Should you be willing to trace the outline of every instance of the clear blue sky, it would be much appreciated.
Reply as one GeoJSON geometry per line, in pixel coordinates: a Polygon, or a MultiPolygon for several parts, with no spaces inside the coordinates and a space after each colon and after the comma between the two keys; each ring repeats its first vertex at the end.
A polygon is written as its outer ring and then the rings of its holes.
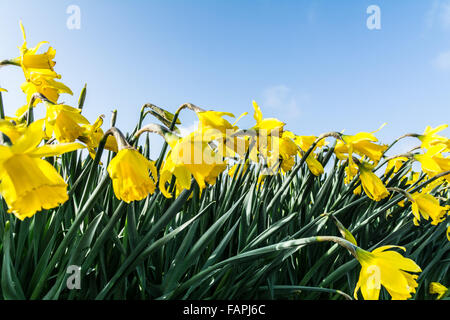
{"type": "MultiPolygon", "coordinates": [[[[333,130],[351,133],[376,130],[383,122],[389,123],[378,135],[386,144],[404,133],[423,132],[426,125],[436,126],[450,121],[450,1],[312,0],[308,1],[228,0],[154,1],[82,0],[42,0],[38,1],[0,0],[0,60],[15,57],[22,42],[19,20],[24,21],[29,47],[45,39],[57,50],[55,70],[62,75],[62,81],[74,91],[74,96],[63,95],[59,100],[75,106],[82,86],[87,82],[88,92],[84,113],[91,122],[100,114],[106,114],[108,123],[111,110],[118,109],[118,127],[129,132],[135,125],[141,105],[149,102],[173,111],[184,102],[190,102],[207,109],[233,112],[237,116],[246,110],[251,113],[239,122],[242,127],[254,125],[252,99],[258,102],[265,117],[276,117],[287,123],[287,129],[301,135],[314,135],[333,130]],[[381,30],[368,30],[366,8],[373,3],[381,8],[381,30]],[[78,5],[81,10],[81,30],[70,30],[65,26],[69,15],[65,12],[69,5],[78,5]]],[[[26,101],[19,88],[24,76],[17,67],[0,68],[0,86],[10,91],[2,96],[7,112],[11,113],[26,101]]],[[[185,110],[180,117],[186,126],[192,125],[196,117],[185,110]]]]}

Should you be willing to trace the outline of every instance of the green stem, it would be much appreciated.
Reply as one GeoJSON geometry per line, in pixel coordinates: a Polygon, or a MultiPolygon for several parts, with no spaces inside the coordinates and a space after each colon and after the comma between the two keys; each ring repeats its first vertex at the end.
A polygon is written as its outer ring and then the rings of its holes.
{"type": "Polygon", "coordinates": [[[0,66],[5,66],[10,65],[19,66],[19,67],[21,66],[20,63],[17,62],[12,60],[2,60],[4,61],[0,61],[0,66]]]}
{"type": "Polygon", "coordinates": [[[79,230],[79,226],[83,223],[85,217],[90,211],[94,206],[95,202],[109,181],[109,176],[106,174],[99,183],[96,189],[94,190],[82,209],[78,212],[74,221],[69,230],[65,236],[56,250],[51,260],[48,264],[46,268],[41,275],[39,281],[33,291],[31,295],[32,300],[38,299],[46,281],[47,281],[49,276],[51,272],[62,258],[62,256],[67,249],[68,245],[79,230]]]}
{"type": "Polygon", "coordinates": [[[291,240],[267,246],[251,250],[251,251],[244,252],[217,263],[203,270],[190,278],[176,289],[157,299],[165,299],[170,298],[179,292],[188,288],[195,284],[199,281],[203,281],[213,273],[217,269],[226,267],[228,265],[239,263],[248,260],[253,260],[267,254],[271,254],[275,251],[281,251],[296,248],[300,249],[303,246],[326,241],[331,241],[339,244],[350,250],[350,249],[354,250],[355,246],[346,240],[338,237],[330,236],[315,236],[311,237],[294,240],[291,240]]]}
{"type": "MultiPolygon", "coordinates": [[[[290,291],[309,291],[326,293],[330,293],[342,295],[346,300],[353,300],[353,298],[347,294],[339,290],[326,288],[319,287],[299,286],[280,285],[276,285],[272,287],[274,288],[272,289],[277,290],[283,291],[281,290],[290,291]]],[[[260,291],[264,291],[269,290],[269,286],[262,286],[257,289],[260,291]]]]}

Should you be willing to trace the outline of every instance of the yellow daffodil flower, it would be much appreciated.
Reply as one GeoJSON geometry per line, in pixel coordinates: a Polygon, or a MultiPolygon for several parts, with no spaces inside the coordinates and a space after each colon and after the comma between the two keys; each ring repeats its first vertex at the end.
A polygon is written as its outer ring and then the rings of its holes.
{"type": "MultiPolygon", "coordinates": [[[[294,141],[300,149],[299,152],[299,156],[302,157],[302,152],[300,151],[307,152],[318,137],[315,136],[295,136],[294,141]]],[[[309,169],[315,176],[319,176],[324,173],[324,169],[321,163],[317,159],[315,155],[312,153],[306,158],[306,162],[309,169]]],[[[313,151],[318,148],[322,147],[327,143],[323,138],[316,146],[313,151]]]]}
{"type": "Polygon", "coordinates": [[[391,296],[392,300],[405,300],[411,297],[412,293],[415,293],[418,285],[416,280],[419,276],[408,272],[418,273],[422,271],[420,267],[412,260],[404,257],[397,252],[391,250],[387,250],[395,247],[400,248],[406,251],[404,247],[390,246],[384,246],[376,249],[371,252],[366,251],[360,248],[356,248],[356,256],[362,267],[360,274],[359,279],[354,291],[354,296],[357,300],[357,293],[360,288],[365,300],[378,300],[381,286],[385,287],[388,292],[391,296]]]}
{"type": "MultiPolygon", "coordinates": [[[[426,173],[431,177],[443,172],[450,170],[450,158],[444,158],[441,153],[443,150],[443,146],[439,144],[431,147],[423,154],[417,154],[413,156],[415,160],[419,161],[421,163],[422,171],[426,173]]],[[[450,177],[448,174],[445,178],[450,182],[450,177]]]]}
{"type": "Polygon", "coordinates": [[[247,160],[243,163],[237,163],[232,166],[228,171],[228,175],[233,178],[234,178],[237,173],[238,173],[237,168],[238,170],[238,165],[240,164],[239,170],[243,173],[242,174],[246,172],[248,170],[249,166],[249,160],[247,160]]]}
{"type": "Polygon", "coordinates": [[[27,129],[26,124],[13,124],[11,121],[0,119],[0,132],[1,132],[9,138],[12,143],[15,143],[22,135],[26,130],[27,129]]]}
{"type": "Polygon", "coordinates": [[[450,139],[449,139],[445,140],[446,141],[436,143],[436,145],[441,145],[445,147],[446,148],[442,151],[445,152],[450,152],[450,139]]]}
{"type": "Polygon", "coordinates": [[[446,293],[448,290],[448,288],[441,284],[437,282],[431,282],[429,286],[429,293],[432,294],[438,294],[437,300],[441,299],[446,293]]]}
{"type": "Polygon", "coordinates": [[[235,125],[238,120],[248,113],[244,113],[232,124],[227,120],[223,118],[224,116],[235,117],[232,113],[227,112],[209,111],[205,111],[196,113],[199,119],[198,132],[208,133],[208,137],[204,136],[208,141],[216,140],[218,144],[218,152],[225,157],[235,157],[237,153],[242,158],[247,150],[249,144],[247,139],[236,136],[232,137],[231,135],[237,131],[238,127],[235,125]]]}
{"type": "Polygon", "coordinates": [[[362,132],[352,136],[348,135],[342,135],[342,140],[339,140],[337,143],[334,151],[336,155],[340,160],[344,160],[346,158],[350,160],[353,155],[353,152],[361,156],[366,156],[376,164],[381,158],[388,146],[386,145],[381,145],[374,143],[379,141],[374,135],[373,132],[362,132]]]}
{"type": "Polygon", "coordinates": [[[347,164],[347,165],[344,169],[345,173],[344,184],[346,184],[346,185],[350,183],[358,173],[358,167],[352,160],[352,162],[347,164]]]}
{"type": "MultiPolygon", "coordinates": [[[[103,116],[99,116],[93,124],[81,124],[81,135],[77,137],[81,142],[85,143],[88,149],[90,155],[93,160],[96,153],[95,151],[104,135],[104,133],[101,127],[103,123],[103,116]]],[[[105,149],[112,151],[116,153],[118,152],[118,145],[116,140],[114,136],[108,135],[105,145],[105,149]]]]}
{"type": "Polygon", "coordinates": [[[21,56],[14,60],[20,64],[22,68],[25,75],[26,79],[29,79],[31,73],[37,73],[49,76],[53,78],[60,78],[54,71],[55,62],[53,60],[55,57],[56,51],[50,46],[46,52],[42,54],[37,54],[37,52],[41,46],[47,42],[43,41],[39,43],[36,47],[29,49],[27,46],[26,36],[24,28],[22,22],[20,22],[20,26],[22,31],[23,37],[24,42],[20,48],[21,56]]]}
{"type": "Polygon", "coordinates": [[[223,118],[223,116],[236,117],[231,113],[227,112],[209,111],[205,111],[201,112],[196,112],[199,119],[199,130],[203,130],[212,129],[218,130],[223,133],[226,133],[227,130],[235,130],[236,128],[230,122],[223,118]]]}
{"type": "Polygon", "coordinates": [[[67,185],[64,180],[50,163],[40,158],[47,157],[73,151],[85,147],[78,143],[74,143],[38,146],[43,138],[43,120],[32,123],[20,137],[10,146],[0,145],[0,192],[7,204],[9,208],[8,212],[12,213],[21,220],[27,217],[31,217],[37,212],[43,209],[50,209],[56,207],[68,200],[67,189],[67,185]]]}
{"type": "Polygon", "coordinates": [[[169,151],[167,155],[163,165],[161,169],[159,181],[159,189],[163,195],[167,198],[172,198],[172,196],[169,192],[166,187],[166,183],[171,181],[172,176],[176,176],[176,182],[177,196],[182,190],[186,189],[186,190],[190,189],[191,183],[191,174],[189,170],[185,167],[181,165],[176,165],[171,156],[172,151],[169,151]]]}
{"type": "Polygon", "coordinates": [[[175,175],[179,189],[190,189],[191,175],[194,177],[201,191],[206,187],[206,183],[213,184],[220,173],[225,170],[227,165],[220,156],[212,150],[208,143],[208,133],[201,131],[195,131],[185,137],[181,138],[169,133],[165,135],[166,140],[171,148],[165,160],[164,165],[161,170],[159,184],[160,191],[168,198],[172,197],[166,188],[165,184],[171,179],[172,175],[175,175]]]}
{"type": "Polygon", "coordinates": [[[114,193],[117,198],[118,199],[128,203],[141,200],[154,193],[156,187],[157,173],[154,163],[150,161],[133,148],[130,147],[119,150],[116,156],[112,159],[107,168],[109,175],[112,180],[114,193]],[[152,179],[149,174],[149,170],[153,177],[152,179]]]}
{"type": "Polygon", "coordinates": [[[273,118],[263,118],[261,110],[257,103],[253,101],[254,114],[254,118],[256,122],[256,125],[251,128],[259,133],[257,134],[266,135],[273,135],[272,132],[279,132],[279,135],[281,135],[285,125],[286,124],[277,119],[273,118]]]}
{"type": "Polygon", "coordinates": [[[394,167],[392,174],[396,173],[402,167],[404,163],[408,161],[409,159],[405,157],[397,157],[397,158],[389,160],[386,167],[385,174],[386,176],[394,167]]]}
{"type": "MultiPolygon", "coordinates": [[[[280,139],[282,136],[285,124],[279,120],[274,118],[263,118],[262,112],[257,103],[253,100],[254,118],[257,124],[250,129],[255,135],[250,138],[249,146],[251,146],[249,157],[252,161],[258,163],[260,159],[263,161],[263,165],[268,167],[267,170],[271,171],[271,174],[277,172],[281,165],[283,166],[282,170],[289,170],[293,163],[292,159],[289,157],[285,157],[284,166],[282,163],[280,156],[280,139]]],[[[289,141],[284,144],[288,147],[289,141]]]]}
{"type": "Polygon", "coordinates": [[[281,170],[285,173],[292,169],[295,163],[295,156],[299,153],[299,149],[294,140],[290,138],[292,133],[288,131],[284,131],[281,138],[275,137],[271,137],[271,139],[276,139],[280,141],[278,141],[279,155],[281,162],[281,170]]]}
{"type": "MultiPolygon", "coordinates": [[[[21,85],[21,88],[27,97],[27,104],[17,109],[16,114],[17,118],[21,116],[26,112],[29,107],[30,102],[32,97],[34,93],[39,93],[46,97],[50,101],[55,104],[56,104],[59,98],[60,94],[66,93],[72,95],[73,93],[70,88],[69,88],[62,83],[54,80],[50,77],[36,74],[32,74],[29,80],[21,85]]],[[[40,99],[35,99],[37,100],[33,103],[33,107],[37,105],[40,101],[40,99]]]]}
{"type": "MultiPolygon", "coordinates": [[[[53,68],[55,64],[54,59],[56,51],[50,46],[46,52],[38,55],[37,52],[42,45],[47,42],[41,42],[34,48],[29,49],[27,46],[25,31],[21,22],[20,24],[24,41],[20,49],[21,56],[13,60],[21,66],[27,81],[20,86],[27,97],[27,104],[23,106],[16,111],[16,116],[20,117],[26,112],[29,107],[32,95],[35,93],[39,93],[46,97],[50,101],[56,104],[60,94],[66,93],[71,95],[73,94],[71,90],[61,82],[54,80],[62,77],[56,73],[53,68]]],[[[37,98],[32,107],[38,104],[41,101],[37,98]]]]}
{"type": "Polygon", "coordinates": [[[389,196],[389,192],[386,188],[382,181],[372,171],[374,166],[366,162],[362,162],[357,166],[359,167],[361,184],[365,192],[368,197],[375,201],[379,201],[389,196]]]}
{"type": "Polygon", "coordinates": [[[422,135],[418,135],[417,137],[422,143],[421,148],[424,149],[428,149],[432,147],[434,145],[442,143],[448,143],[448,138],[438,135],[437,133],[442,131],[448,127],[448,125],[440,125],[439,127],[433,128],[429,126],[427,126],[423,134],[422,135]]]}
{"type": "Polygon", "coordinates": [[[59,142],[74,142],[78,137],[83,135],[83,130],[81,125],[89,125],[89,121],[85,117],[81,115],[81,109],[75,108],[65,105],[59,105],[47,104],[46,123],[46,131],[47,137],[52,137],[52,133],[59,142]]]}
{"type": "Polygon", "coordinates": [[[445,207],[440,206],[439,200],[433,196],[427,193],[416,193],[412,195],[413,202],[412,203],[412,212],[414,216],[414,224],[418,226],[418,221],[420,221],[420,216],[427,220],[431,217],[432,221],[431,222],[432,225],[436,225],[443,221],[445,217],[446,212],[450,209],[450,205],[445,207]]]}

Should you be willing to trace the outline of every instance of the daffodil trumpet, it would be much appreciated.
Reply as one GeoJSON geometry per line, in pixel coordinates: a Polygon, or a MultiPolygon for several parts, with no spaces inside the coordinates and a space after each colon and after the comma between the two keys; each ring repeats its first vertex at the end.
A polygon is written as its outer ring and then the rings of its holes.
{"type": "MultiPolygon", "coordinates": [[[[164,138],[165,144],[167,143],[165,139],[167,134],[172,134],[176,137],[175,133],[171,132],[167,127],[160,125],[152,123],[145,126],[134,134],[133,139],[134,139],[134,143],[137,144],[139,138],[143,133],[147,132],[151,133],[155,133],[159,135],[164,138]]],[[[172,177],[170,192],[172,191],[173,185],[175,181],[175,177],[172,177]]],[[[159,170],[161,169],[156,166],[156,172],[158,175],[155,179],[159,179],[159,170]]],[[[176,119],[174,116],[174,121],[176,121],[176,119]]]]}
{"type": "Polygon", "coordinates": [[[12,213],[21,220],[27,217],[32,217],[35,213],[45,209],[52,209],[62,204],[68,200],[67,189],[67,184],[57,170],[48,162],[42,158],[58,155],[76,150],[85,147],[78,143],[71,143],[39,146],[43,138],[44,134],[42,129],[44,123],[42,119],[33,123],[25,129],[22,135],[13,143],[9,145],[0,145],[0,192],[3,198],[6,202],[9,208],[8,212],[12,213]]]}
{"type": "MultiPolygon", "coordinates": [[[[347,240],[342,238],[331,236],[316,236],[317,241],[329,241],[334,242],[347,249],[361,265],[361,269],[359,279],[354,291],[354,298],[357,299],[357,293],[360,289],[365,300],[378,300],[381,287],[382,284],[387,290],[391,296],[392,300],[405,300],[411,297],[411,294],[416,292],[418,275],[414,274],[422,271],[420,267],[411,259],[404,257],[399,253],[389,249],[398,248],[405,250],[405,248],[397,246],[386,246],[377,248],[371,252],[364,250],[356,245],[356,241],[352,236],[347,240]]],[[[339,229],[343,228],[342,232],[347,235],[349,232],[341,226],[339,229]]]]}
{"type": "Polygon", "coordinates": [[[395,248],[399,248],[404,251],[407,250],[403,247],[390,245],[377,248],[370,252],[356,247],[356,258],[361,265],[361,269],[359,279],[354,291],[354,296],[357,300],[357,293],[360,289],[365,300],[378,300],[380,292],[382,286],[386,289],[391,296],[391,300],[407,300],[415,293],[418,286],[417,279],[419,275],[415,274],[423,271],[413,260],[404,257],[399,253],[390,249],[395,248]]]}
{"type": "Polygon", "coordinates": [[[371,199],[375,201],[379,201],[389,196],[389,192],[380,178],[374,174],[373,169],[374,171],[374,166],[365,161],[361,161],[353,157],[353,162],[357,165],[359,173],[359,178],[361,182],[362,187],[366,195],[371,199]]]}
{"type": "Polygon", "coordinates": [[[112,180],[114,193],[117,199],[121,200],[127,203],[141,200],[154,193],[156,188],[157,172],[153,163],[146,158],[129,144],[120,130],[112,126],[105,134],[105,136],[112,134],[116,139],[118,146],[118,152],[115,157],[111,160],[107,168],[109,175],[112,180]]]}

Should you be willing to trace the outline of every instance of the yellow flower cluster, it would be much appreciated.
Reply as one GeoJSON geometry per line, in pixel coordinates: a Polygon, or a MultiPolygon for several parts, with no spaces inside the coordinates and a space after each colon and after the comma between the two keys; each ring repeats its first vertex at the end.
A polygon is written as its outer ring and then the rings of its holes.
{"type": "MultiPolygon", "coordinates": [[[[417,226],[422,216],[434,225],[443,222],[450,207],[440,205],[439,199],[429,193],[437,186],[450,181],[450,159],[446,154],[450,151],[450,139],[437,134],[448,126],[427,127],[423,134],[411,134],[406,136],[417,138],[421,143],[420,152],[401,155],[391,158],[387,163],[384,182],[375,173],[389,146],[378,143],[375,132],[361,132],[354,135],[346,135],[334,132],[320,136],[300,136],[285,129],[285,123],[275,118],[264,118],[258,103],[253,102],[253,117],[256,124],[249,129],[239,128],[236,124],[243,114],[232,124],[225,117],[236,118],[232,113],[193,108],[199,120],[198,129],[182,138],[174,131],[162,126],[157,130],[164,138],[170,149],[159,165],[145,157],[131,145],[131,140],[139,137],[141,130],[127,140],[119,130],[113,127],[105,133],[102,129],[103,116],[99,116],[92,124],[81,113],[81,109],[58,103],[60,94],[73,94],[69,87],[56,80],[62,77],[55,72],[55,51],[51,46],[45,53],[38,53],[39,48],[46,42],[39,43],[36,47],[28,49],[24,29],[21,23],[24,41],[20,49],[20,57],[11,60],[23,70],[25,82],[21,87],[26,96],[26,104],[18,109],[14,117],[6,117],[0,120],[0,130],[3,142],[0,146],[0,193],[12,213],[22,220],[42,210],[55,208],[68,200],[67,184],[56,168],[44,159],[83,148],[94,158],[101,141],[105,141],[105,148],[115,153],[107,168],[116,198],[128,203],[142,200],[159,190],[165,197],[171,198],[190,188],[194,179],[201,191],[215,183],[219,175],[228,170],[229,176],[236,177],[237,164],[241,163],[244,171],[251,165],[262,166],[260,181],[267,175],[284,174],[294,169],[297,157],[306,164],[313,176],[323,175],[325,170],[318,158],[316,151],[328,145],[324,138],[333,136],[338,139],[332,150],[345,169],[345,184],[355,183],[354,194],[363,193],[374,201],[381,201],[390,196],[393,191],[386,186],[390,173],[400,170],[405,161],[418,161],[422,166],[422,175],[412,174],[412,178],[404,183],[412,188],[404,191],[412,204],[411,209],[417,226]],[[45,105],[46,113],[45,118],[33,121],[32,116],[33,108],[40,103],[45,105]],[[433,179],[424,189],[412,192],[418,180],[433,179]]],[[[389,249],[394,246],[386,246],[370,252],[357,248],[355,254],[362,267],[355,294],[360,288],[365,299],[378,299],[381,285],[385,287],[393,299],[407,299],[415,292],[417,275],[408,273],[422,271],[414,262],[389,249]]],[[[161,117],[171,123],[174,117],[165,110],[161,117]]],[[[351,242],[356,246],[356,242],[350,233],[351,242]]]]}
{"type": "MultiPolygon", "coordinates": [[[[54,70],[55,62],[53,61],[56,51],[51,47],[44,53],[38,53],[39,48],[46,42],[40,42],[36,47],[29,49],[27,45],[25,33],[22,23],[19,23],[23,33],[24,42],[20,49],[20,57],[10,60],[22,68],[26,82],[21,87],[26,95],[27,104],[17,110],[15,116],[0,119],[0,130],[4,144],[0,146],[0,193],[5,200],[9,208],[9,212],[14,214],[21,220],[32,216],[43,209],[52,209],[68,200],[67,184],[55,168],[47,161],[41,158],[54,156],[87,147],[93,157],[95,150],[103,136],[101,127],[102,121],[100,117],[92,126],[82,114],[80,109],[58,103],[59,95],[63,93],[73,94],[71,90],[63,84],[55,80],[62,78],[54,70]],[[46,114],[45,118],[32,122],[32,110],[40,101],[46,105],[46,114]]],[[[117,152],[117,144],[112,136],[108,141],[106,148],[117,152]]]]}

